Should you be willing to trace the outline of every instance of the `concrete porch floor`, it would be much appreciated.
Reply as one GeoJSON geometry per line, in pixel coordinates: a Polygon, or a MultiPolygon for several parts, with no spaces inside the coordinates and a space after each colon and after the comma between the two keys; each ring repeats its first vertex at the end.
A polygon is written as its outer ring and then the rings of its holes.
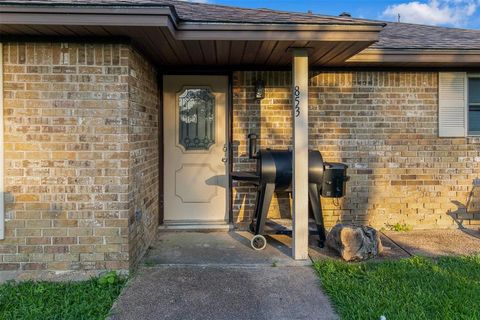
{"type": "Polygon", "coordinates": [[[266,235],[268,245],[264,250],[260,251],[253,250],[250,245],[250,241],[253,235],[249,232],[243,231],[232,231],[230,232],[159,232],[157,240],[151,248],[144,259],[144,264],[148,266],[159,265],[187,265],[208,266],[212,265],[221,266],[233,266],[237,265],[246,266],[269,266],[273,265],[280,266],[303,266],[312,264],[310,260],[296,261],[291,258],[291,251],[290,247],[291,239],[288,235],[266,235]]]}
{"type": "Polygon", "coordinates": [[[326,295],[322,292],[318,278],[311,266],[311,261],[295,261],[290,256],[290,237],[285,235],[273,235],[267,237],[268,245],[263,251],[255,251],[249,246],[252,235],[248,232],[159,232],[157,240],[144,259],[138,272],[113,307],[111,319],[244,319],[338,319],[326,295]]]}
{"type": "MultiPolygon", "coordinates": [[[[312,260],[323,259],[338,259],[335,253],[325,247],[321,249],[316,246],[318,239],[315,235],[310,237],[311,244],[309,252],[311,260],[303,261],[296,261],[290,258],[291,237],[283,234],[274,234],[267,236],[268,246],[264,251],[254,251],[250,246],[251,233],[247,232],[164,232],[158,233],[158,238],[142,262],[138,272],[113,307],[111,319],[299,319],[338,319],[326,295],[322,292],[319,280],[310,265],[312,260]]],[[[406,232],[383,232],[381,236],[385,251],[378,259],[382,260],[408,257],[412,255],[436,256],[441,255],[463,255],[480,253],[480,230],[422,230],[406,232]]]]}

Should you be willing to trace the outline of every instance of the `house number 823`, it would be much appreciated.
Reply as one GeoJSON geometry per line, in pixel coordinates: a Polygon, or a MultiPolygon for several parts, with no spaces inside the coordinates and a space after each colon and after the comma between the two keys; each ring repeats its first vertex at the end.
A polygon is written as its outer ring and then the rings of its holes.
{"type": "Polygon", "coordinates": [[[299,117],[300,113],[300,90],[299,86],[295,86],[294,90],[294,94],[295,108],[294,106],[295,113],[295,117],[299,117]]]}

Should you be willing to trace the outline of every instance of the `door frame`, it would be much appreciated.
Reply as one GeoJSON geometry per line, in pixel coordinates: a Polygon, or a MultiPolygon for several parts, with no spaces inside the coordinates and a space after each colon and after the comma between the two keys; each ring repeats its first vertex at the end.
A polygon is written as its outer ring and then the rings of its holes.
{"type": "Polygon", "coordinates": [[[159,158],[159,225],[164,224],[164,173],[165,166],[164,155],[164,134],[163,121],[164,115],[163,82],[164,76],[177,75],[206,76],[227,76],[226,109],[226,132],[227,154],[227,170],[226,170],[228,185],[226,192],[226,208],[228,212],[228,223],[233,225],[233,216],[232,181],[231,174],[233,167],[233,152],[232,148],[233,130],[233,71],[223,72],[209,72],[169,71],[167,72],[159,73],[157,82],[159,87],[160,106],[159,109],[158,122],[159,146],[158,145],[159,158]]]}

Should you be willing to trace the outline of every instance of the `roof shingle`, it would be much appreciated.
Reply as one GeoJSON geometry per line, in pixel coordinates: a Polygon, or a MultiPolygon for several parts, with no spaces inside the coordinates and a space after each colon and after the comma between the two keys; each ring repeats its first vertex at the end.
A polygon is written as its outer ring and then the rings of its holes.
{"type": "Polygon", "coordinates": [[[86,6],[98,5],[113,6],[173,6],[180,19],[184,21],[199,22],[230,23],[256,23],[279,24],[371,24],[386,23],[385,27],[380,33],[380,40],[370,48],[383,49],[480,49],[480,30],[469,30],[402,23],[386,22],[346,17],[337,17],[324,15],[281,11],[266,9],[251,9],[173,0],[47,0],[0,0],[0,4],[29,5],[53,5],[86,6]]]}
{"type": "Polygon", "coordinates": [[[347,17],[337,17],[304,13],[300,13],[265,9],[253,9],[211,4],[200,3],[174,0],[72,0],[68,1],[64,0],[0,0],[0,4],[43,5],[58,6],[62,5],[67,6],[89,6],[93,5],[118,6],[169,6],[174,7],[180,19],[185,21],[208,22],[247,23],[281,23],[308,24],[327,24],[338,23],[344,24],[371,23],[373,22],[359,19],[354,19],[347,17]]]}
{"type": "Polygon", "coordinates": [[[380,33],[379,41],[371,46],[371,48],[394,49],[480,49],[480,30],[474,30],[450,28],[422,25],[403,23],[389,22],[380,33]]]}

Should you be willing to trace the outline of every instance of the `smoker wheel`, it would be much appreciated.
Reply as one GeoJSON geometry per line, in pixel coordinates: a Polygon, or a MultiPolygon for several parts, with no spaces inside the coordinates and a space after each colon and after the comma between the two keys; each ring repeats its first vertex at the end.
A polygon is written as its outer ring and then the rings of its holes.
{"type": "Polygon", "coordinates": [[[260,235],[255,235],[251,240],[251,245],[253,249],[258,250],[262,250],[266,247],[267,243],[266,239],[264,236],[260,235]]]}

